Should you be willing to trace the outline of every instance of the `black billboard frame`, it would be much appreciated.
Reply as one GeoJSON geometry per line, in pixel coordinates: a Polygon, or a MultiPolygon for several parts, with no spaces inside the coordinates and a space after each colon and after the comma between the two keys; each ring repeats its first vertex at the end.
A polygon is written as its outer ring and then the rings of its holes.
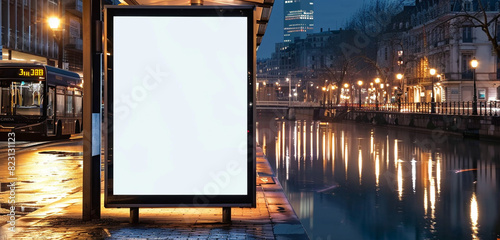
{"type": "Polygon", "coordinates": [[[255,106],[255,91],[256,55],[255,22],[255,7],[250,5],[242,6],[117,6],[106,6],[104,13],[105,18],[104,25],[104,52],[105,60],[104,64],[105,74],[104,122],[105,150],[105,173],[104,206],[108,208],[171,207],[256,207],[256,139],[255,135],[256,131],[255,120],[256,113],[255,106]],[[247,157],[247,195],[113,195],[113,86],[114,82],[113,75],[113,16],[179,16],[202,17],[246,17],[247,21],[247,98],[248,102],[247,129],[247,144],[248,148],[247,157]]]}

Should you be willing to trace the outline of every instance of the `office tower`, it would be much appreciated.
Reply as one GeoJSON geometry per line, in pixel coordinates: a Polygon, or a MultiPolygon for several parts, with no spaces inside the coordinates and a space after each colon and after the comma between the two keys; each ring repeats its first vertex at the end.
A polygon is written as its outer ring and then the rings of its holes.
{"type": "Polygon", "coordinates": [[[308,33],[312,33],[314,26],[314,20],[313,16],[314,10],[313,0],[285,0],[284,9],[284,41],[286,45],[294,41],[295,38],[305,38],[308,33]]]}

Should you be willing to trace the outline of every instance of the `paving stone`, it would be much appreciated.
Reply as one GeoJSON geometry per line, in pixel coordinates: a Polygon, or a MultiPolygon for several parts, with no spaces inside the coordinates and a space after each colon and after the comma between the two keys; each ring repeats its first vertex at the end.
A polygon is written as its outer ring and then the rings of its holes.
{"type": "MultiPolygon", "coordinates": [[[[5,225],[0,228],[0,240],[6,235],[6,239],[308,239],[300,222],[286,198],[278,181],[274,178],[275,184],[262,184],[257,187],[257,208],[232,208],[232,224],[222,224],[222,208],[140,208],[140,223],[136,225],[129,224],[129,208],[101,208],[101,219],[85,222],[81,221],[82,211],[82,194],[81,190],[56,202],[20,218],[16,227],[17,232],[13,234],[8,232],[5,225]]],[[[275,176],[265,156],[260,151],[257,161],[257,168],[262,176],[275,176]]]]}

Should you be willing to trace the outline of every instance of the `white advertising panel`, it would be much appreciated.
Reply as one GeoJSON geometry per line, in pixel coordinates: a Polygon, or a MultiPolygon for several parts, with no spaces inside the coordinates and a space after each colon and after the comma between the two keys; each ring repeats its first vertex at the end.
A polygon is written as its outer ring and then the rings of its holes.
{"type": "Polygon", "coordinates": [[[246,32],[246,18],[194,17],[114,17],[114,129],[113,133],[114,145],[114,195],[135,195],[139,194],[154,195],[172,194],[177,195],[200,194],[246,194],[247,135],[246,32]]]}
{"type": "Polygon", "coordinates": [[[251,57],[249,51],[249,16],[194,16],[190,13],[186,16],[162,16],[158,14],[134,14],[130,16],[115,14],[112,18],[108,17],[108,34],[110,38],[108,67],[113,70],[108,76],[108,83],[113,82],[107,91],[112,129],[108,135],[112,140],[112,155],[108,175],[113,179],[106,184],[112,197],[129,196],[247,196],[252,194],[249,189],[253,175],[249,174],[252,152],[249,148],[249,133],[254,130],[249,124],[252,95],[249,71],[251,57]]]}

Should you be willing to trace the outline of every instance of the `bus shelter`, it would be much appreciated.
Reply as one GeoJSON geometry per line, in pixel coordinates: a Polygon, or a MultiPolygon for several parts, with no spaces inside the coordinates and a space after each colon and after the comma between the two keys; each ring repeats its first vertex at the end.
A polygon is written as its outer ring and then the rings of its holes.
{"type": "MultiPolygon", "coordinates": [[[[83,213],[83,220],[100,219],[100,208],[101,204],[100,199],[101,148],[100,144],[101,132],[100,128],[102,116],[101,108],[102,96],[103,55],[106,44],[101,40],[103,39],[102,32],[105,27],[103,23],[102,14],[102,6],[100,1],[84,1],[83,7],[84,35],[84,78],[89,80],[84,82],[85,95],[84,96],[84,117],[83,124],[84,136],[83,213]]],[[[241,5],[254,6],[254,37],[252,41],[254,46],[260,45],[270,16],[274,0],[219,0],[215,1],[191,0],[167,0],[163,1],[139,0],[124,0],[125,4],[135,6],[187,6],[219,6],[229,8],[241,5]]],[[[230,208],[225,207],[223,213],[223,221],[230,221],[230,208]]],[[[131,220],[138,218],[138,208],[131,208],[131,220]]],[[[253,54],[253,72],[250,71],[254,80],[255,77],[255,56],[256,48],[254,47],[253,54]]],[[[252,99],[249,99],[249,105],[253,104],[252,99]]],[[[247,142],[255,142],[254,138],[247,142]]],[[[255,155],[254,150],[252,150],[253,158],[255,155]]],[[[253,183],[255,179],[248,179],[253,183]]],[[[203,37],[198,40],[203,42],[203,37]]]]}

